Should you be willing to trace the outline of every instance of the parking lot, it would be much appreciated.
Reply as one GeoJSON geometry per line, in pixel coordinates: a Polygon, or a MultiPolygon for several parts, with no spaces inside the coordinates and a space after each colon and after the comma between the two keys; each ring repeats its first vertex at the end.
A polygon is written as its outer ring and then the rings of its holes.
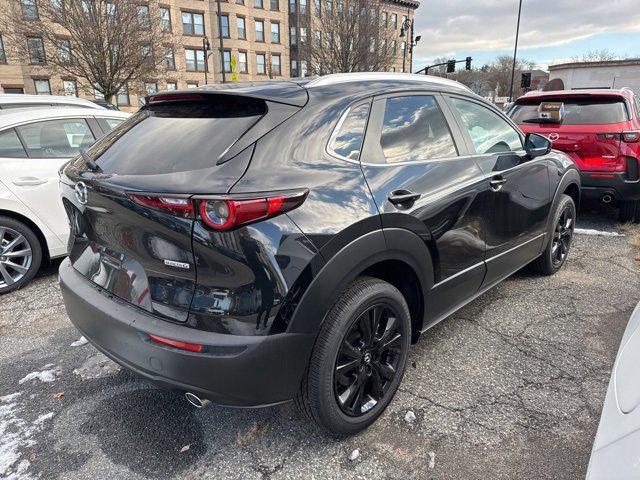
{"type": "Polygon", "coordinates": [[[521,272],[432,329],[414,347],[400,392],[380,420],[364,433],[341,441],[323,435],[298,415],[292,405],[255,410],[238,410],[212,406],[196,411],[177,393],[159,390],[120,368],[83,341],[68,321],[57,285],[55,263],[28,287],[0,298],[0,475],[11,479],[162,478],[278,479],[413,478],[455,479],[464,478],[584,478],[613,361],[629,315],[640,297],[640,251],[636,248],[638,230],[586,213],[579,222],[579,227],[625,233],[620,237],[577,235],[567,266],[554,277],[538,277],[521,272]]]}

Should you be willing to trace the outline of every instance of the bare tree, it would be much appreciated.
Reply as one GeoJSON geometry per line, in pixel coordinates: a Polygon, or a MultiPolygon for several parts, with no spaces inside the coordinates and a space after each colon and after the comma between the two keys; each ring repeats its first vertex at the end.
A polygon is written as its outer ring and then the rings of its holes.
{"type": "Polygon", "coordinates": [[[607,49],[601,49],[599,50],[590,50],[586,53],[580,56],[576,56],[572,57],[572,62],[585,62],[604,61],[618,60],[620,57],[613,52],[607,49]]]}
{"type": "Polygon", "coordinates": [[[0,13],[0,26],[5,36],[11,38],[13,45],[24,45],[28,47],[15,49],[20,62],[36,64],[42,63],[57,73],[84,80],[104,96],[108,102],[123,89],[140,90],[142,80],[155,77],[163,64],[171,39],[160,26],[160,16],[156,4],[143,4],[130,0],[47,0],[39,2],[10,2],[11,7],[0,13]]]}
{"type": "Polygon", "coordinates": [[[383,18],[379,2],[370,2],[362,0],[345,0],[340,2],[334,2],[335,6],[332,10],[324,9],[319,18],[312,18],[311,22],[313,33],[310,40],[301,48],[307,50],[312,63],[319,74],[366,71],[387,71],[394,64],[401,47],[394,30],[383,25],[383,18]],[[319,38],[316,32],[320,32],[319,38]]]}

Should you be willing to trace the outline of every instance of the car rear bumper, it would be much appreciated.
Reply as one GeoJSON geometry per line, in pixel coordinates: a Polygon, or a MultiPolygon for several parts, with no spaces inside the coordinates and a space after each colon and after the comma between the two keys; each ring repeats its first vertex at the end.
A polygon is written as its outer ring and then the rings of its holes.
{"type": "Polygon", "coordinates": [[[583,196],[587,198],[600,198],[607,193],[615,199],[620,200],[640,200],[640,181],[629,181],[625,179],[625,174],[613,174],[613,177],[601,177],[598,175],[612,175],[608,173],[592,172],[581,172],[581,188],[583,196]]]}
{"type": "Polygon", "coordinates": [[[109,296],[73,268],[68,259],[63,261],[59,269],[61,289],[68,315],[75,326],[96,348],[121,365],[164,387],[190,392],[222,405],[246,407],[264,406],[288,401],[295,396],[305,371],[315,339],[313,335],[287,333],[269,336],[239,336],[205,332],[165,321],[109,296]],[[148,334],[206,346],[205,353],[190,352],[160,345],[149,340],[148,334]]]}

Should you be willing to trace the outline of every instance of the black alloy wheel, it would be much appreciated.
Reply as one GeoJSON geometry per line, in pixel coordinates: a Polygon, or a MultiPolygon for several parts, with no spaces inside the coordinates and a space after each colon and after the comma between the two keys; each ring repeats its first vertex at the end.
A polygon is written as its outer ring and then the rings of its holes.
{"type": "Polygon", "coordinates": [[[339,406],[345,414],[356,417],[366,414],[379,404],[396,376],[401,355],[403,331],[401,323],[397,320],[398,316],[390,305],[376,304],[364,312],[353,322],[341,344],[336,361],[334,372],[334,392],[339,406]]]}
{"type": "Polygon", "coordinates": [[[562,211],[556,225],[552,241],[552,248],[551,253],[554,266],[559,266],[563,264],[568,254],[572,239],[575,223],[574,210],[570,205],[566,205],[562,211]]]}

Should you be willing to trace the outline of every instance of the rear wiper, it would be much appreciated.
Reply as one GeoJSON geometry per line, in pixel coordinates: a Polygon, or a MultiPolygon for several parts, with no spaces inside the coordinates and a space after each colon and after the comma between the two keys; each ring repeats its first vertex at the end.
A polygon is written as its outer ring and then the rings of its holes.
{"type": "Polygon", "coordinates": [[[100,168],[92,158],[87,152],[86,150],[81,148],[79,152],[83,159],[85,163],[90,170],[95,172],[100,170],[100,168]]]}
{"type": "Polygon", "coordinates": [[[535,118],[530,118],[532,119],[528,119],[522,120],[522,123],[529,123],[548,124],[557,124],[559,125],[560,123],[554,120],[535,118]]]}

